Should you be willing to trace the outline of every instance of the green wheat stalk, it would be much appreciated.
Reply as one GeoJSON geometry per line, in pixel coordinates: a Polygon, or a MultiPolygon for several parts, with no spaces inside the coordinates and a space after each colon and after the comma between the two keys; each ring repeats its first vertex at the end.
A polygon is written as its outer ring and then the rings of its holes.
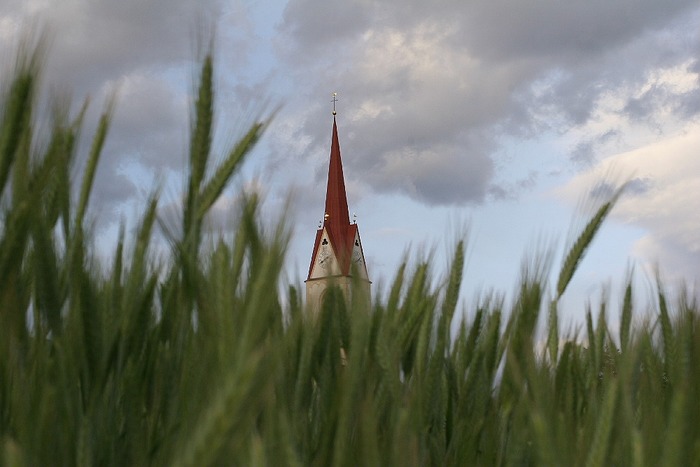
{"type": "Polygon", "coordinates": [[[562,296],[595,236],[622,193],[625,186],[621,185],[615,192],[609,200],[601,205],[593,216],[588,222],[567,253],[558,277],[556,291],[558,300],[562,296]]]}

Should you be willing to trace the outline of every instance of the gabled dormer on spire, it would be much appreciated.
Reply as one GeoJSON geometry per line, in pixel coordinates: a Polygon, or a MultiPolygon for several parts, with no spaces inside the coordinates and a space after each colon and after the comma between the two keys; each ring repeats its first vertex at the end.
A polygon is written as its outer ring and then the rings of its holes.
{"type": "Polygon", "coordinates": [[[350,223],[349,213],[336,119],[334,111],[330,156],[323,221],[316,234],[306,285],[307,291],[307,304],[313,309],[318,309],[323,299],[323,293],[331,282],[343,289],[348,297],[351,295],[352,275],[357,274],[362,283],[366,285],[364,292],[369,299],[369,281],[357,223],[350,223]]]}

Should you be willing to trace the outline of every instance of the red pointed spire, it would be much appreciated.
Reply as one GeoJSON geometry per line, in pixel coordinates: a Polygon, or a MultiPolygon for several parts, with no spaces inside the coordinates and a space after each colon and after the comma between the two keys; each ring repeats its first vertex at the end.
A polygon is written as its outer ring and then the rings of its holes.
{"type": "Polygon", "coordinates": [[[309,279],[313,270],[314,260],[321,245],[320,241],[323,230],[327,231],[332,248],[338,260],[340,269],[342,274],[348,274],[350,269],[350,259],[353,247],[354,237],[358,226],[350,224],[349,213],[341,157],[336,120],[334,116],[328,176],[323,225],[317,232],[311,263],[309,269],[309,279]]]}
{"type": "MultiPolygon", "coordinates": [[[[362,287],[369,299],[369,287],[371,283],[368,278],[357,224],[350,224],[349,213],[335,113],[336,93],[333,97],[334,111],[331,146],[323,224],[317,229],[307,281],[307,302],[317,309],[321,302],[323,290],[340,277],[349,278],[353,276],[354,272],[358,272],[358,277],[363,283],[362,287]]],[[[350,283],[344,278],[345,293],[349,291],[350,283]]]]}
{"type": "Polygon", "coordinates": [[[324,219],[324,226],[330,231],[332,236],[339,240],[344,239],[347,230],[350,224],[349,213],[343,171],[337,128],[336,120],[334,115],[330,158],[326,197],[324,219]]]}

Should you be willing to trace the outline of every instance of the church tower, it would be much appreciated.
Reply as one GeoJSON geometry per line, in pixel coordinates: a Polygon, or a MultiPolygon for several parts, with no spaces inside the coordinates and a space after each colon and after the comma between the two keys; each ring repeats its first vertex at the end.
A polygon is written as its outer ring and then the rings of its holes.
{"type": "Polygon", "coordinates": [[[370,284],[357,223],[350,223],[336,120],[336,113],[334,108],[332,135],[324,214],[322,223],[316,233],[306,285],[306,299],[307,307],[314,312],[319,310],[323,301],[325,291],[332,285],[339,287],[343,292],[346,299],[350,299],[353,293],[362,293],[369,306],[370,300],[370,284]],[[361,290],[353,290],[353,284],[361,290]]]}

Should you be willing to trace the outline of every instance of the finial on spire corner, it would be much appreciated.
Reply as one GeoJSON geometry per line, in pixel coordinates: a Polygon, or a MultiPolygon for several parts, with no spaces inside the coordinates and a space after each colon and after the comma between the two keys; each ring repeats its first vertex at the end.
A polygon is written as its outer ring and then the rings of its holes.
{"type": "Polygon", "coordinates": [[[336,109],[336,102],[338,101],[337,96],[337,92],[333,92],[332,95],[332,101],[331,101],[333,104],[333,110],[332,114],[335,116],[337,114],[336,109]]]}

